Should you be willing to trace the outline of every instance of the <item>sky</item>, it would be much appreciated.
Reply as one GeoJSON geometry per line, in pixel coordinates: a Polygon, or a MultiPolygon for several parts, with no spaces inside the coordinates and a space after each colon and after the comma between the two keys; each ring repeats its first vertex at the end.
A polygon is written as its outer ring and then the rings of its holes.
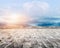
{"type": "Polygon", "coordinates": [[[58,23],[60,23],[60,0],[0,0],[0,22],[4,22],[2,21],[6,22],[3,20],[6,20],[2,17],[6,17],[10,15],[7,14],[22,14],[26,16],[27,17],[29,17],[29,23],[27,24],[36,25],[41,25],[42,22],[45,22],[43,23],[44,25],[46,21],[47,25],[49,23],[54,23],[54,25],[58,23]]]}

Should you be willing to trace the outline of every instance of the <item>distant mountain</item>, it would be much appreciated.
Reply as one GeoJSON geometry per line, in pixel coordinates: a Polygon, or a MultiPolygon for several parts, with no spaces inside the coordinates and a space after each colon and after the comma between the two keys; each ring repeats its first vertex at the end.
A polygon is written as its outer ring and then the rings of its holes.
{"type": "Polygon", "coordinates": [[[39,19],[32,21],[32,25],[39,26],[60,26],[60,18],[56,17],[44,17],[41,19],[39,19]]]}
{"type": "Polygon", "coordinates": [[[60,26],[60,22],[56,23],[52,22],[40,22],[42,23],[38,23],[37,26],[60,26]]]}
{"type": "Polygon", "coordinates": [[[37,26],[53,26],[54,24],[55,23],[48,22],[44,22],[42,23],[38,23],[37,26]]]}

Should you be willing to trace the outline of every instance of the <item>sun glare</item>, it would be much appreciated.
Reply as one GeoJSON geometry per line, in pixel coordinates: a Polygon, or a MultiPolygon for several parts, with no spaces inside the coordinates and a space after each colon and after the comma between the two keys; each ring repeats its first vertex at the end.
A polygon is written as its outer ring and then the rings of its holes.
{"type": "Polygon", "coordinates": [[[29,19],[25,16],[23,15],[13,14],[7,17],[8,19],[7,23],[10,24],[23,24],[27,22],[28,20],[29,19]]]}
{"type": "Polygon", "coordinates": [[[18,20],[19,16],[18,15],[12,14],[12,15],[7,18],[9,18],[8,21],[9,24],[14,24],[18,23],[19,19],[18,20]]]}
{"type": "Polygon", "coordinates": [[[4,21],[6,25],[2,28],[24,28],[24,27],[29,20],[29,17],[25,16],[27,15],[17,14],[10,14],[3,17],[3,23],[4,21]]]}

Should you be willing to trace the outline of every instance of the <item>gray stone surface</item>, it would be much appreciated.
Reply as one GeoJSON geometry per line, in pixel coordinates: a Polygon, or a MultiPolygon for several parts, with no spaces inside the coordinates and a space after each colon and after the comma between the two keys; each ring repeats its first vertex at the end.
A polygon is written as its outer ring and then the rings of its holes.
{"type": "Polygon", "coordinates": [[[60,48],[60,29],[0,29],[0,48],[60,48]]]}

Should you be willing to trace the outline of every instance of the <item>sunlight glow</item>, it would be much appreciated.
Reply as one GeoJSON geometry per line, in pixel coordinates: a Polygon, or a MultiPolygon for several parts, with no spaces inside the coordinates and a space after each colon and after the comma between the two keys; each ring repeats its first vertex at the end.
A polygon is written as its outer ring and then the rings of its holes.
{"type": "Polygon", "coordinates": [[[23,15],[13,14],[7,17],[8,18],[7,21],[8,24],[23,24],[27,22],[28,20],[29,19],[25,16],[23,15]]]}

